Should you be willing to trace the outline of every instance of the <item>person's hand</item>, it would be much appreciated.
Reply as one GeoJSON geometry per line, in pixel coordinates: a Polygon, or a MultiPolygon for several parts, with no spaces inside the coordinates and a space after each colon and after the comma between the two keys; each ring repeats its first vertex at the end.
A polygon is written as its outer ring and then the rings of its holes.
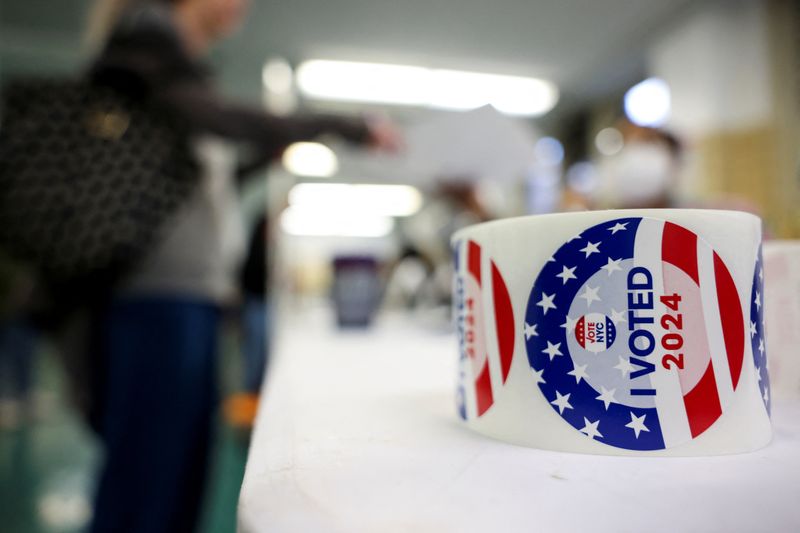
{"type": "Polygon", "coordinates": [[[372,115],[365,118],[369,134],[368,145],[372,148],[393,153],[399,152],[403,147],[403,143],[402,136],[399,130],[386,116],[380,115],[372,115]]]}

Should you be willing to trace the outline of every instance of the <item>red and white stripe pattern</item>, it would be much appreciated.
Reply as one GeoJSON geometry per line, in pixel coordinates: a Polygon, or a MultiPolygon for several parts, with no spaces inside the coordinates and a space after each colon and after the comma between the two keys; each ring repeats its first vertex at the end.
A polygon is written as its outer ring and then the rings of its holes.
{"type": "Polygon", "coordinates": [[[640,223],[636,236],[634,256],[637,266],[646,266],[653,275],[654,301],[660,314],[681,315],[683,347],[674,351],[684,353],[684,369],[665,369],[660,363],[652,378],[656,391],[656,406],[666,448],[695,438],[711,426],[728,406],[738,385],[744,360],[745,332],[740,296],[729,270],[718,254],[694,233],[673,223],[645,218],[640,223]],[[662,295],[680,294],[681,298],[679,309],[675,311],[660,303],[662,295]]]}
{"type": "Polygon", "coordinates": [[[508,378],[515,346],[515,330],[512,305],[508,289],[497,266],[474,240],[463,243],[464,248],[457,254],[465,259],[456,265],[458,274],[464,282],[464,307],[467,311],[464,317],[468,364],[462,372],[467,418],[480,417],[493,405],[496,395],[508,378]]]}

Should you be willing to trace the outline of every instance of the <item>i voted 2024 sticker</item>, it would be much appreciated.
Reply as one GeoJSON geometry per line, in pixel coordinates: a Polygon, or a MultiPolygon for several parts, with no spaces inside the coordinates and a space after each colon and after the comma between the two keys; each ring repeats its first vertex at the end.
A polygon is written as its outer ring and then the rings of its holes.
{"type": "Polygon", "coordinates": [[[453,252],[455,273],[454,302],[455,319],[460,348],[458,402],[458,412],[463,419],[472,419],[482,416],[495,402],[495,398],[507,380],[510,370],[516,336],[510,296],[504,280],[496,264],[476,241],[468,240],[455,243],[453,252]]]}
{"type": "Polygon", "coordinates": [[[721,417],[739,384],[744,358],[744,318],[737,290],[725,262],[703,239],[680,225],[658,219],[633,217],[609,221],[589,228],[562,245],[541,270],[530,293],[525,316],[525,345],[534,380],[548,402],[565,421],[589,438],[616,447],[633,450],[661,450],[685,443],[702,434],[721,417]]]}

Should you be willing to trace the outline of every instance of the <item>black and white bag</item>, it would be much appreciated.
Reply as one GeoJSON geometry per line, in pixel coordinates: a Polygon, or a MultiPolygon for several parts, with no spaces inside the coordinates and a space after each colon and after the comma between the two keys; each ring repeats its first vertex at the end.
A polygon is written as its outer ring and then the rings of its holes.
{"type": "Polygon", "coordinates": [[[84,81],[27,80],[11,83],[3,90],[0,123],[0,245],[8,255],[21,259],[34,268],[47,284],[60,287],[78,281],[113,283],[128,271],[153,244],[166,220],[190,194],[197,182],[199,172],[189,144],[189,132],[179,119],[145,99],[127,96],[116,90],[84,81]]]}

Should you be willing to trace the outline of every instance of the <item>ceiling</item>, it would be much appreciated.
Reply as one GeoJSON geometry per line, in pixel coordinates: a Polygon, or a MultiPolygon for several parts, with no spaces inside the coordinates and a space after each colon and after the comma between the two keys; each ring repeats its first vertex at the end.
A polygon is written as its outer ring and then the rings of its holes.
{"type": "MultiPolygon", "coordinates": [[[[242,31],[215,55],[226,86],[239,94],[258,95],[261,65],[266,57],[280,54],[294,63],[310,57],[391,62],[542,77],[557,82],[563,94],[556,115],[576,108],[590,100],[622,89],[644,74],[642,52],[651,38],[700,1],[676,0],[406,0],[394,2],[370,0],[252,0],[252,11],[242,31]]],[[[90,0],[0,0],[0,72],[73,68],[81,62],[80,31],[90,0]]]]}

